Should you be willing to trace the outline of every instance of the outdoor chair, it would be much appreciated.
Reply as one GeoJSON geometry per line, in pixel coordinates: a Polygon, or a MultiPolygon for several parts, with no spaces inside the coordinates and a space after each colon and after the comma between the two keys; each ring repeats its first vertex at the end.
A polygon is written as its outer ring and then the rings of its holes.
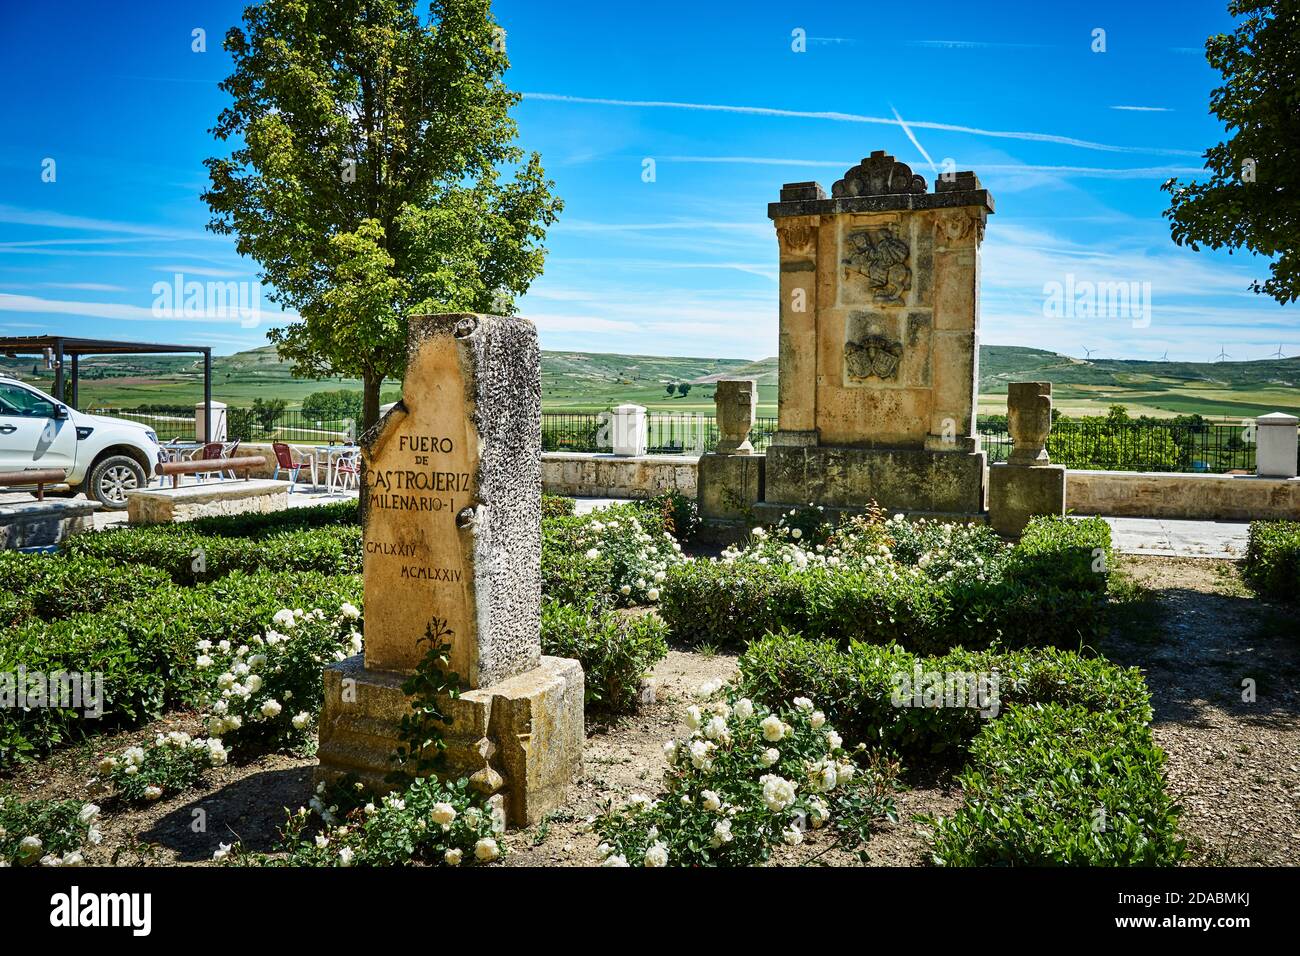
{"type": "Polygon", "coordinates": [[[313,488],[318,488],[316,460],[314,455],[307,455],[295,462],[292,449],[287,443],[273,441],[272,445],[276,461],[276,467],[272,479],[277,480],[282,469],[290,474],[290,493],[292,493],[301,471],[305,467],[310,467],[313,488]]]}
{"type": "MultiPolygon", "coordinates": [[[[192,456],[191,461],[210,461],[222,458],[224,445],[220,442],[208,442],[192,456]]],[[[201,472],[195,474],[196,480],[202,482],[208,477],[214,475],[221,480],[225,477],[219,470],[215,469],[211,472],[201,472]]]]}
{"type": "Polygon", "coordinates": [[[359,449],[342,454],[335,464],[330,491],[333,492],[336,485],[341,492],[358,486],[360,457],[359,449]]]}

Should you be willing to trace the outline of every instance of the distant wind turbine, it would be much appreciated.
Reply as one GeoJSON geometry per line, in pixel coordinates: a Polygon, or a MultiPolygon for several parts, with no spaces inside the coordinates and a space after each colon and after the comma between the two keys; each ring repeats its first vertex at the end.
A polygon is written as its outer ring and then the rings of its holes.
{"type": "Polygon", "coordinates": [[[1090,359],[1092,354],[1098,349],[1090,349],[1086,346],[1082,346],[1086,354],[1086,358],[1090,359]]]}
{"type": "Polygon", "coordinates": [[[1221,344],[1221,351],[1214,361],[1220,362],[1231,357],[1224,349],[1221,344]]]}
{"type": "Polygon", "coordinates": [[[1166,350],[1163,354],[1161,360],[1163,362],[1169,362],[1168,351],[1166,350]]]}
{"type": "Polygon", "coordinates": [[[1281,359],[1285,357],[1283,353],[1283,349],[1280,343],[1278,350],[1274,353],[1272,353],[1272,357],[1277,357],[1275,358],[1281,359]]]}

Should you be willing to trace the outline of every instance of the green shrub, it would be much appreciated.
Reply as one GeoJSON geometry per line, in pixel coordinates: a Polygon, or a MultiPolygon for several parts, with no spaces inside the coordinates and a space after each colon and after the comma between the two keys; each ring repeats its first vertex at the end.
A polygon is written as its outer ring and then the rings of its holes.
{"type": "Polygon", "coordinates": [[[807,548],[798,529],[759,534],[745,551],[728,550],[720,561],[694,560],[670,566],[660,591],[660,612],[676,640],[696,644],[744,644],[766,633],[785,629],[847,645],[850,641],[896,642],[916,653],[940,654],[954,648],[1044,646],[1077,647],[1100,634],[1105,622],[1106,592],[1105,554],[1109,546],[1109,527],[1101,519],[1083,522],[1042,520],[1033,524],[1026,548],[1006,548],[986,528],[895,521],[840,527],[830,538],[830,547],[807,548]]]}
{"type": "Polygon", "coordinates": [[[0,552],[0,577],[11,596],[9,605],[16,610],[5,610],[6,603],[0,598],[0,627],[10,625],[29,616],[35,616],[47,621],[65,618],[78,613],[102,610],[109,605],[144,597],[170,584],[170,576],[153,568],[136,566],[126,567],[103,560],[58,555],[0,552]]]}
{"type": "Polygon", "coordinates": [[[1050,648],[1007,652],[958,650],[941,656],[920,657],[894,644],[853,643],[846,651],[827,641],[811,640],[796,634],[779,633],[751,643],[739,661],[743,691],[759,702],[783,701],[793,694],[811,697],[851,742],[885,746],[911,757],[949,756],[962,750],[988,721],[978,708],[897,706],[893,701],[904,675],[915,685],[915,674],[997,674],[996,713],[1014,705],[1054,703],[1121,715],[1135,723],[1148,723],[1151,715],[1148,690],[1137,668],[1121,668],[1103,659],[1050,648]]]}
{"type": "Polygon", "coordinates": [[[360,574],[362,563],[360,526],[344,524],[301,530],[277,531],[255,538],[208,535],[172,526],[121,529],[77,536],[67,542],[66,551],[70,558],[95,558],[123,564],[144,564],[165,571],[178,585],[214,580],[235,571],[251,572],[266,569],[334,574],[360,574]]]}
{"type": "Polygon", "coordinates": [[[102,674],[103,712],[98,718],[78,709],[0,707],[0,769],[26,757],[47,752],[65,741],[114,727],[137,725],[171,706],[194,703],[196,643],[201,639],[242,641],[265,630],[274,614],[285,607],[339,606],[344,600],[360,605],[361,585],[358,576],[266,571],[252,574],[233,573],[217,581],[187,589],[169,584],[148,596],[113,606],[106,611],[78,614],[52,623],[32,619],[0,634],[0,675],[71,672],[86,675],[102,674]]]}
{"type": "Polygon", "coordinates": [[[1186,853],[1177,831],[1179,809],[1164,791],[1162,751],[1154,745],[1148,726],[1127,715],[1052,704],[1013,707],[1007,715],[989,724],[972,743],[969,768],[960,776],[965,801],[952,817],[933,821],[935,861],[954,866],[1020,865],[1105,866],[1157,866],[1177,864],[1186,853]]]}
{"type": "Polygon", "coordinates": [[[160,527],[228,537],[256,537],[280,531],[300,530],[332,526],[359,525],[360,518],[358,502],[354,499],[315,506],[292,508],[273,513],[224,515],[212,516],[160,527]]]}
{"type": "Polygon", "coordinates": [[[19,865],[35,865],[45,860],[74,866],[82,863],[81,852],[86,845],[98,843],[101,837],[96,825],[100,807],[75,800],[59,800],[39,799],[21,801],[9,796],[0,796],[0,866],[19,865]]]}
{"type": "Polygon", "coordinates": [[[660,493],[641,502],[643,510],[659,514],[661,530],[669,533],[679,541],[685,542],[693,539],[701,523],[696,498],[685,495],[677,491],[660,493]]]}
{"type": "Polygon", "coordinates": [[[693,731],[688,739],[665,744],[664,796],[657,800],[637,794],[624,807],[607,812],[596,822],[605,866],[754,866],[768,859],[775,846],[801,844],[806,826],[818,829],[829,823],[841,844],[856,849],[869,837],[872,823],[897,818],[892,798],[896,764],[859,765],[825,716],[806,698],[771,707],[732,695],[728,699],[688,707],[685,720],[693,731]]]}
{"type": "Polygon", "coordinates": [[[680,553],[680,546],[664,526],[665,517],[661,511],[640,502],[613,506],[579,516],[549,518],[542,522],[542,592],[547,597],[579,605],[597,598],[627,605],[658,601],[660,584],[670,567],[685,560],[680,553]]]}
{"type": "Polygon", "coordinates": [[[1248,543],[1243,572],[1244,579],[1259,595],[1291,602],[1300,600],[1300,522],[1273,521],[1269,522],[1252,522],[1249,528],[1248,543]]]}
{"type": "Polygon", "coordinates": [[[573,516],[576,512],[576,500],[570,497],[543,493],[541,497],[541,512],[542,518],[573,516]]]}
{"type": "Polygon", "coordinates": [[[582,664],[585,681],[585,705],[587,713],[608,716],[631,713],[637,709],[639,682],[667,653],[666,628],[658,618],[650,615],[633,615],[612,610],[597,603],[581,608],[548,599],[542,604],[541,632],[542,652],[547,655],[577,659],[582,664]]]}
{"type": "Polygon", "coordinates": [[[164,735],[160,733],[152,743],[127,748],[120,756],[109,756],[100,761],[99,770],[113,787],[116,796],[138,806],[157,801],[163,797],[186,792],[202,780],[208,769],[225,765],[229,756],[220,739],[193,738],[185,733],[174,731],[164,735]]]}

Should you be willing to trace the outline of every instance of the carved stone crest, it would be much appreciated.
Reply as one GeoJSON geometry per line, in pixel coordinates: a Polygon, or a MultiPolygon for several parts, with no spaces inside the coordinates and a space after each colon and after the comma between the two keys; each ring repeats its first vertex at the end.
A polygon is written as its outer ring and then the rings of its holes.
{"type": "Polygon", "coordinates": [[[906,294],[911,288],[912,274],[910,263],[910,246],[898,236],[892,226],[878,230],[862,230],[846,235],[849,254],[841,261],[848,271],[857,273],[865,278],[876,303],[903,305],[906,294]]]}
{"type": "Polygon", "coordinates": [[[796,219],[786,222],[778,223],[777,229],[779,242],[783,251],[788,254],[808,253],[813,251],[817,232],[816,219],[796,219]]]}
{"type": "Polygon", "coordinates": [[[846,171],[844,178],[833,184],[832,196],[836,198],[909,193],[926,193],[927,187],[924,177],[913,173],[910,167],[882,151],[874,151],[859,164],[846,171]]]}
{"type": "Polygon", "coordinates": [[[845,346],[845,362],[848,377],[855,380],[864,380],[873,376],[883,380],[893,381],[897,378],[903,351],[903,343],[892,340],[881,334],[868,334],[856,341],[848,341],[845,346]]]}

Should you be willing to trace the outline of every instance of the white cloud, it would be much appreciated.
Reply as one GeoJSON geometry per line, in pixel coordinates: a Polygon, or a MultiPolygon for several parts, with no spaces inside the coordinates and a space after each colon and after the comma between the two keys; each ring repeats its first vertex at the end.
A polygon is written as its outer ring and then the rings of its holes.
{"type": "MultiPolygon", "coordinates": [[[[777,108],[695,103],[675,101],[629,100],[533,92],[521,94],[527,100],[640,108],[679,109],[803,119],[816,119],[841,122],[900,126],[898,119],[832,111],[802,111],[777,108]]],[[[1120,146],[1095,142],[1054,134],[1023,131],[999,131],[931,121],[912,120],[911,127],[962,133],[984,137],[1052,143],[1097,151],[1196,156],[1201,154],[1193,151],[1154,147],[1120,146]]]]}

